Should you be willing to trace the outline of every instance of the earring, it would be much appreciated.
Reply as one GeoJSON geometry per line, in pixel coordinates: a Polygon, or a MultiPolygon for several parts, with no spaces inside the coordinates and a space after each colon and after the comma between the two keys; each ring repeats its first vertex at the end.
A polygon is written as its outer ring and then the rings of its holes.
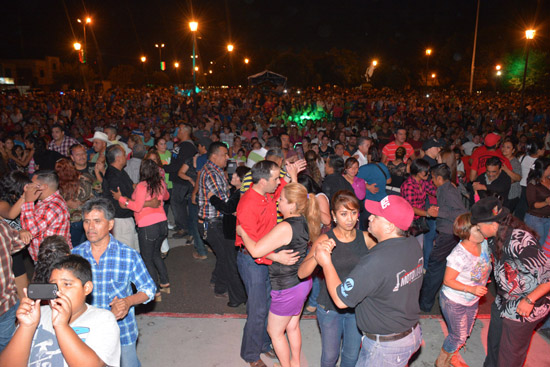
{"type": "Polygon", "coordinates": [[[337,223],[337,219],[335,217],[334,219],[334,223],[337,223]]]}

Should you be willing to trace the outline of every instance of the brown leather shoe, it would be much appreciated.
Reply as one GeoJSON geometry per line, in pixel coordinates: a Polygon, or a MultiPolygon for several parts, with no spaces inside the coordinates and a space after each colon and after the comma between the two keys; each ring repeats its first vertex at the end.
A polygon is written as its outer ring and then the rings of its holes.
{"type": "Polygon", "coordinates": [[[254,362],[251,362],[249,363],[251,367],[267,367],[265,363],[260,359],[254,362]]]}

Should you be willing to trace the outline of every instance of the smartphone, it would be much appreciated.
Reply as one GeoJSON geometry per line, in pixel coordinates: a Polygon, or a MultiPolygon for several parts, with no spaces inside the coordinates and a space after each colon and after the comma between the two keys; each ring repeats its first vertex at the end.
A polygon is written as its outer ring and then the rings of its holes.
{"type": "Polygon", "coordinates": [[[237,166],[237,162],[236,162],[232,160],[228,160],[227,163],[227,171],[228,175],[233,175],[231,174],[235,173],[237,166]]]}
{"type": "Polygon", "coordinates": [[[58,298],[57,295],[58,288],[56,284],[52,284],[46,283],[48,284],[29,284],[27,291],[27,295],[30,299],[35,300],[39,299],[42,300],[49,300],[58,298]]]}

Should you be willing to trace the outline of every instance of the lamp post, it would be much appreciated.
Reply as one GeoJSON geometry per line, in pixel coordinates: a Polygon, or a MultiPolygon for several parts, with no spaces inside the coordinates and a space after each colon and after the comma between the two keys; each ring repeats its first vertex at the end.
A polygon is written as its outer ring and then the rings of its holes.
{"type": "Polygon", "coordinates": [[[235,79],[234,72],[232,56],[231,55],[234,49],[234,45],[230,43],[230,44],[227,45],[227,50],[229,54],[230,68],[231,73],[230,82],[233,83],[235,79]]]}
{"type": "Polygon", "coordinates": [[[81,63],[83,62],[82,51],[82,46],[79,42],[75,42],[73,45],[73,46],[75,50],[78,54],[79,62],[81,63]]]}
{"type": "Polygon", "coordinates": [[[196,114],[197,106],[196,84],[196,71],[195,67],[196,61],[196,32],[198,29],[198,22],[194,21],[190,21],[192,22],[189,22],[189,27],[192,33],[193,37],[193,106],[194,114],[196,114]]]}
{"type": "Polygon", "coordinates": [[[425,50],[426,58],[426,88],[428,85],[428,77],[429,61],[429,57],[430,57],[432,53],[432,49],[429,48],[425,50]]]}
{"type": "Polygon", "coordinates": [[[155,47],[159,49],[159,66],[162,72],[163,69],[162,66],[162,50],[165,46],[165,44],[163,43],[159,44],[155,44],[155,47]]]}
{"type": "Polygon", "coordinates": [[[179,72],[179,68],[180,64],[177,60],[175,63],[174,61],[174,67],[176,70],[176,72],[178,84],[180,83],[179,72]]]}
{"type": "Polygon", "coordinates": [[[143,71],[145,76],[146,82],[147,84],[147,79],[146,66],[145,64],[147,60],[146,56],[142,55],[140,58],[141,64],[142,62],[143,71]]]}
{"type": "Polygon", "coordinates": [[[530,41],[534,39],[536,31],[534,29],[530,29],[525,31],[526,41],[526,51],[525,64],[522,83],[522,87],[520,107],[520,114],[521,122],[523,122],[524,118],[524,101],[525,87],[528,64],[528,61],[530,49],[530,45],[531,43],[530,41]]]}
{"type": "Polygon", "coordinates": [[[87,43],[86,30],[86,26],[87,24],[91,24],[92,20],[90,17],[86,17],[84,20],[84,21],[80,19],[77,19],[77,22],[82,24],[83,28],[84,48],[83,47],[82,58],[82,63],[86,63],[87,53],[87,43]]]}

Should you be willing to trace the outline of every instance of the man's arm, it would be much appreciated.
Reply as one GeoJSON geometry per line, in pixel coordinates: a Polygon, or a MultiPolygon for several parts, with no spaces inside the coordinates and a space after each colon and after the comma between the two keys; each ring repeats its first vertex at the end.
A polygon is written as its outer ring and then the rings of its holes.
{"type": "Polygon", "coordinates": [[[117,320],[123,319],[128,314],[130,307],[140,304],[145,303],[149,300],[149,296],[143,292],[139,292],[124,298],[119,298],[115,296],[114,300],[109,304],[111,307],[111,311],[115,316],[117,320]]]}

